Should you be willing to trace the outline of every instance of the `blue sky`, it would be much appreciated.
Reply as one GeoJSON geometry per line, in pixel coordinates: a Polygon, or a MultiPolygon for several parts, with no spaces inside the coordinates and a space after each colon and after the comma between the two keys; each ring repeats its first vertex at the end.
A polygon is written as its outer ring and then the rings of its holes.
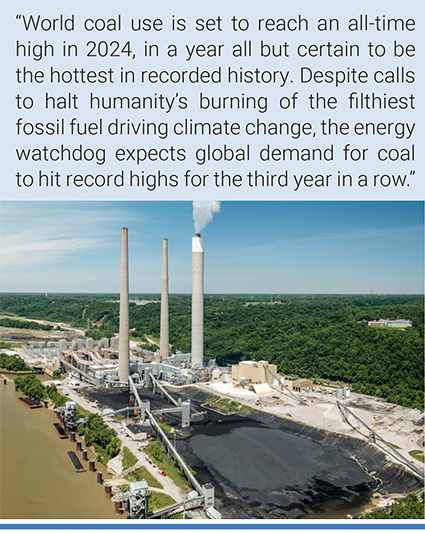
{"type": "MultiPolygon", "coordinates": [[[[423,202],[221,202],[221,210],[203,232],[205,255],[205,291],[213,293],[386,293],[424,293],[424,245],[423,202]]],[[[169,271],[171,292],[191,292],[191,239],[193,235],[192,204],[188,202],[4,202],[0,204],[1,268],[1,292],[119,292],[121,227],[129,227],[130,271],[130,292],[135,293],[160,292],[162,237],[169,238],[169,271]]]]}

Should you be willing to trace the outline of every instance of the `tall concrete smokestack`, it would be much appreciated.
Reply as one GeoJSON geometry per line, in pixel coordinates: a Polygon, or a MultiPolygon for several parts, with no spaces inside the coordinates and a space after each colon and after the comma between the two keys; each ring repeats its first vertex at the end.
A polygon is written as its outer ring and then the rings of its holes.
{"type": "Polygon", "coordinates": [[[168,291],[168,240],[164,238],[162,242],[162,272],[161,295],[161,306],[160,329],[160,346],[159,355],[157,355],[157,362],[161,362],[165,358],[169,356],[169,314],[168,291]]]}
{"type": "Polygon", "coordinates": [[[120,301],[119,346],[119,381],[127,383],[129,376],[129,354],[130,350],[129,343],[129,292],[128,269],[128,229],[123,227],[122,232],[121,274],[120,301]]]}
{"type": "Polygon", "coordinates": [[[192,240],[192,345],[191,366],[203,366],[203,314],[204,292],[204,263],[203,242],[200,234],[197,233],[192,240]]]}

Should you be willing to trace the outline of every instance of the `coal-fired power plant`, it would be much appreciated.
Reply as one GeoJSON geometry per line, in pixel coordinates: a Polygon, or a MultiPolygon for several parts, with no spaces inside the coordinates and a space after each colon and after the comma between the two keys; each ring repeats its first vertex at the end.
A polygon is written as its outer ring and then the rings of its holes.
{"type": "Polygon", "coordinates": [[[156,359],[158,363],[169,356],[169,314],[168,291],[169,287],[168,272],[168,241],[165,237],[162,242],[162,272],[161,295],[161,304],[160,327],[160,349],[156,359]]]}
{"type": "MultiPolygon", "coordinates": [[[[177,505],[166,506],[154,513],[148,513],[148,502],[149,490],[145,480],[131,483],[128,491],[115,493],[111,498],[118,507],[124,502],[130,518],[154,518],[170,514],[181,507],[185,510],[203,507],[208,518],[221,518],[220,514],[214,507],[214,487],[209,483],[201,485],[183,458],[170,441],[167,433],[155,417],[165,415],[180,418],[179,424],[181,428],[189,428],[193,422],[203,419],[205,411],[198,413],[197,408],[191,408],[190,396],[182,389],[177,401],[162,383],[180,387],[201,381],[208,381],[218,370],[214,361],[210,361],[207,367],[203,367],[203,305],[204,293],[203,270],[204,257],[202,237],[198,232],[192,240],[192,355],[175,350],[170,355],[169,334],[169,308],[168,239],[162,239],[162,262],[160,316],[160,349],[153,351],[144,347],[144,343],[130,342],[129,303],[128,229],[122,227],[119,338],[102,338],[95,348],[93,339],[75,339],[69,351],[65,340],[60,341],[58,358],[60,370],[95,387],[91,392],[96,398],[96,403],[103,402],[100,416],[108,418],[119,413],[137,419],[126,426],[126,432],[133,427],[135,433],[130,433],[130,438],[135,438],[149,426],[151,430],[162,442],[168,453],[172,454],[194,489],[177,505]],[[152,397],[157,394],[163,397],[162,401],[152,397]],[[119,388],[117,392],[110,389],[119,388]]],[[[143,300],[131,299],[134,311],[136,306],[158,301],[151,299],[143,300]]],[[[75,417],[75,402],[66,402],[73,404],[74,408],[71,422],[75,428],[80,422],[75,417]]]]}
{"type": "MultiPolygon", "coordinates": [[[[370,418],[370,411],[375,410],[376,399],[367,405],[363,395],[346,402],[350,395],[349,387],[313,389],[313,381],[281,379],[276,366],[266,361],[242,361],[230,367],[219,367],[207,349],[204,363],[204,249],[201,234],[220,208],[219,202],[200,202],[193,202],[194,234],[192,241],[191,353],[186,353],[188,332],[188,301],[186,294],[181,300],[169,295],[168,240],[156,241],[156,267],[150,287],[158,286],[161,275],[161,294],[136,294],[130,299],[129,276],[128,229],[122,228],[119,316],[119,336],[105,337],[97,341],[89,337],[73,338],[69,348],[66,338],[60,339],[57,357],[53,362],[50,353],[46,351],[46,368],[54,378],[57,369],[68,376],[61,388],[72,388],[72,399],[56,411],[73,436],[88,419],[77,419],[76,400],[85,396],[97,405],[97,413],[111,428],[117,415],[123,418],[119,424],[126,445],[131,447],[136,460],[145,463],[145,446],[151,441],[161,442],[165,453],[177,464],[192,488],[176,499],[177,493],[173,488],[171,504],[164,503],[154,511],[150,510],[149,499],[152,495],[146,480],[134,481],[122,492],[117,484],[122,478],[121,467],[106,484],[105,491],[115,504],[116,513],[127,512],[132,519],[170,518],[177,512],[189,518],[207,517],[216,520],[222,517],[216,508],[213,483],[217,483],[219,490],[218,502],[230,517],[236,517],[244,507],[245,516],[298,518],[333,509],[333,501],[338,502],[337,513],[360,513],[379,489],[384,495],[394,493],[413,494],[423,488],[423,470],[399,452],[349,408],[353,406],[370,418]],[[358,447],[350,433],[355,425],[358,430],[358,447]],[[159,252],[162,248],[162,269],[159,273],[159,252]],[[385,479],[385,484],[376,485],[376,478],[385,479]],[[378,441],[380,450],[374,450],[372,444],[378,441]],[[398,465],[389,464],[390,454],[398,465]],[[415,477],[408,475],[407,467],[415,473],[415,477]],[[190,466],[199,470],[199,479],[190,466]],[[341,426],[337,420],[338,411],[341,415],[341,426]],[[326,449],[322,446],[326,431],[326,449]],[[208,402],[211,393],[215,402],[208,402]],[[193,514],[192,509],[204,509],[193,514]],[[250,414],[252,404],[256,413],[250,414]],[[130,331],[135,338],[130,342],[130,331]],[[159,347],[156,338],[159,332],[159,347]]],[[[118,296],[98,299],[98,308],[105,302],[103,326],[116,325],[115,316],[118,296]]],[[[185,234],[185,283],[189,282],[189,234],[185,234]]],[[[423,416],[418,420],[412,411],[407,417],[409,424],[423,425],[423,416]]],[[[26,362],[33,364],[35,353],[32,349],[26,362]]],[[[62,439],[59,429],[66,433],[59,423],[54,426],[62,439]]],[[[413,448],[418,441],[416,437],[407,444],[413,448]]],[[[391,435],[391,440],[400,433],[400,426],[391,435]]],[[[117,262],[119,243],[113,254],[117,262]]],[[[385,422],[393,409],[388,409],[386,415],[385,422]]]]}
{"type": "Polygon", "coordinates": [[[204,261],[203,242],[200,234],[198,232],[192,239],[192,343],[191,364],[192,368],[197,367],[203,367],[203,314],[204,292],[204,261]]]}
{"type": "Polygon", "coordinates": [[[127,384],[129,376],[130,353],[129,336],[129,287],[128,264],[128,228],[122,228],[121,271],[120,302],[119,340],[119,381],[127,384]]]}
{"type": "MultiPolygon", "coordinates": [[[[208,365],[204,367],[203,333],[204,309],[204,260],[203,241],[199,232],[192,239],[192,312],[191,353],[182,353],[176,349],[170,354],[169,312],[168,238],[162,239],[162,264],[160,314],[160,335],[159,350],[153,351],[135,343],[130,343],[129,305],[130,301],[129,282],[128,229],[122,228],[119,327],[119,336],[111,339],[101,338],[96,348],[93,339],[82,339],[74,340],[70,350],[66,349],[66,342],[59,346],[60,369],[66,372],[74,372],[77,377],[97,386],[134,388],[136,386],[151,386],[161,380],[179,386],[210,379],[215,366],[215,361],[209,360],[208,365]]],[[[140,306],[151,301],[139,302],[136,298],[133,303],[140,306]]]]}

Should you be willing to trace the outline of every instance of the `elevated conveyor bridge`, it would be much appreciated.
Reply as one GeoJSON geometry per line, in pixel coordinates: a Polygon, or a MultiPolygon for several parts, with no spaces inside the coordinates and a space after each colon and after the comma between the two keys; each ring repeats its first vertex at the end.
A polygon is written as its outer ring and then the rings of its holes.
{"type": "Polygon", "coordinates": [[[274,388],[279,392],[285,393],[295,400],[299,403],[303,405],[307,403],[300,397],[295,394],[285,386],[283,382],[280,377],[276,375],[272,372],[265,366],[264,367],[265,371],[271,376],[280,384],[281,388],[281,390],[273,386],[271,387],[274,388]]]}
{"type": "Polygon", "coordinates": [[[364,436],[359,430],[359,429],[352,424],[349,419],[351,417],[358,421],[369,433],[368,437],[374,444],[378,445],[376,441],[380,441],[384,446],[379,446],[384,448],[385,452],[398,459],[403,464],[413,471],[417,475],[423,479],[425,478],[424,471],[422,470],[405,457],[388,442],[384,439],[376,432],[371,428],[357,415],[343,403],[337,399],[337,405],[344,421],[348,423],[353,429],[359,432],[364,436]]]}

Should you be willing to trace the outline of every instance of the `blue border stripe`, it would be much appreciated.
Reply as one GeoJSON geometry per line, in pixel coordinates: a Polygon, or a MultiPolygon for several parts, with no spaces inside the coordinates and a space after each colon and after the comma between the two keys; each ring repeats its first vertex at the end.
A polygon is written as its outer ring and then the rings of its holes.
{"type": "Polygon", "coordinates": [[[144,524],[140,522],[136,524],[74,524],[53,524],[49,523],[43,524],[0,524],[0,529],[97,529],[111,529],[109,530],[121,529],[136,530],[140,529],[155,530],[192,530],[203,529],[212,530],[219,529],[252,530],[261,529],[282,530],[286,529],[299,530],[305,529],[318,530],[331,529],[329,530],[344,529],[352,530],[359,529],[395,530],[400,529],[416,529],[425,530],[425,524],[421,523],[382,523],[372,524],[368,523],[342,524],[327,523],[315,524],[216,524],[176,524],[170,523],[166,525],[156,524],[144,524]]]}

